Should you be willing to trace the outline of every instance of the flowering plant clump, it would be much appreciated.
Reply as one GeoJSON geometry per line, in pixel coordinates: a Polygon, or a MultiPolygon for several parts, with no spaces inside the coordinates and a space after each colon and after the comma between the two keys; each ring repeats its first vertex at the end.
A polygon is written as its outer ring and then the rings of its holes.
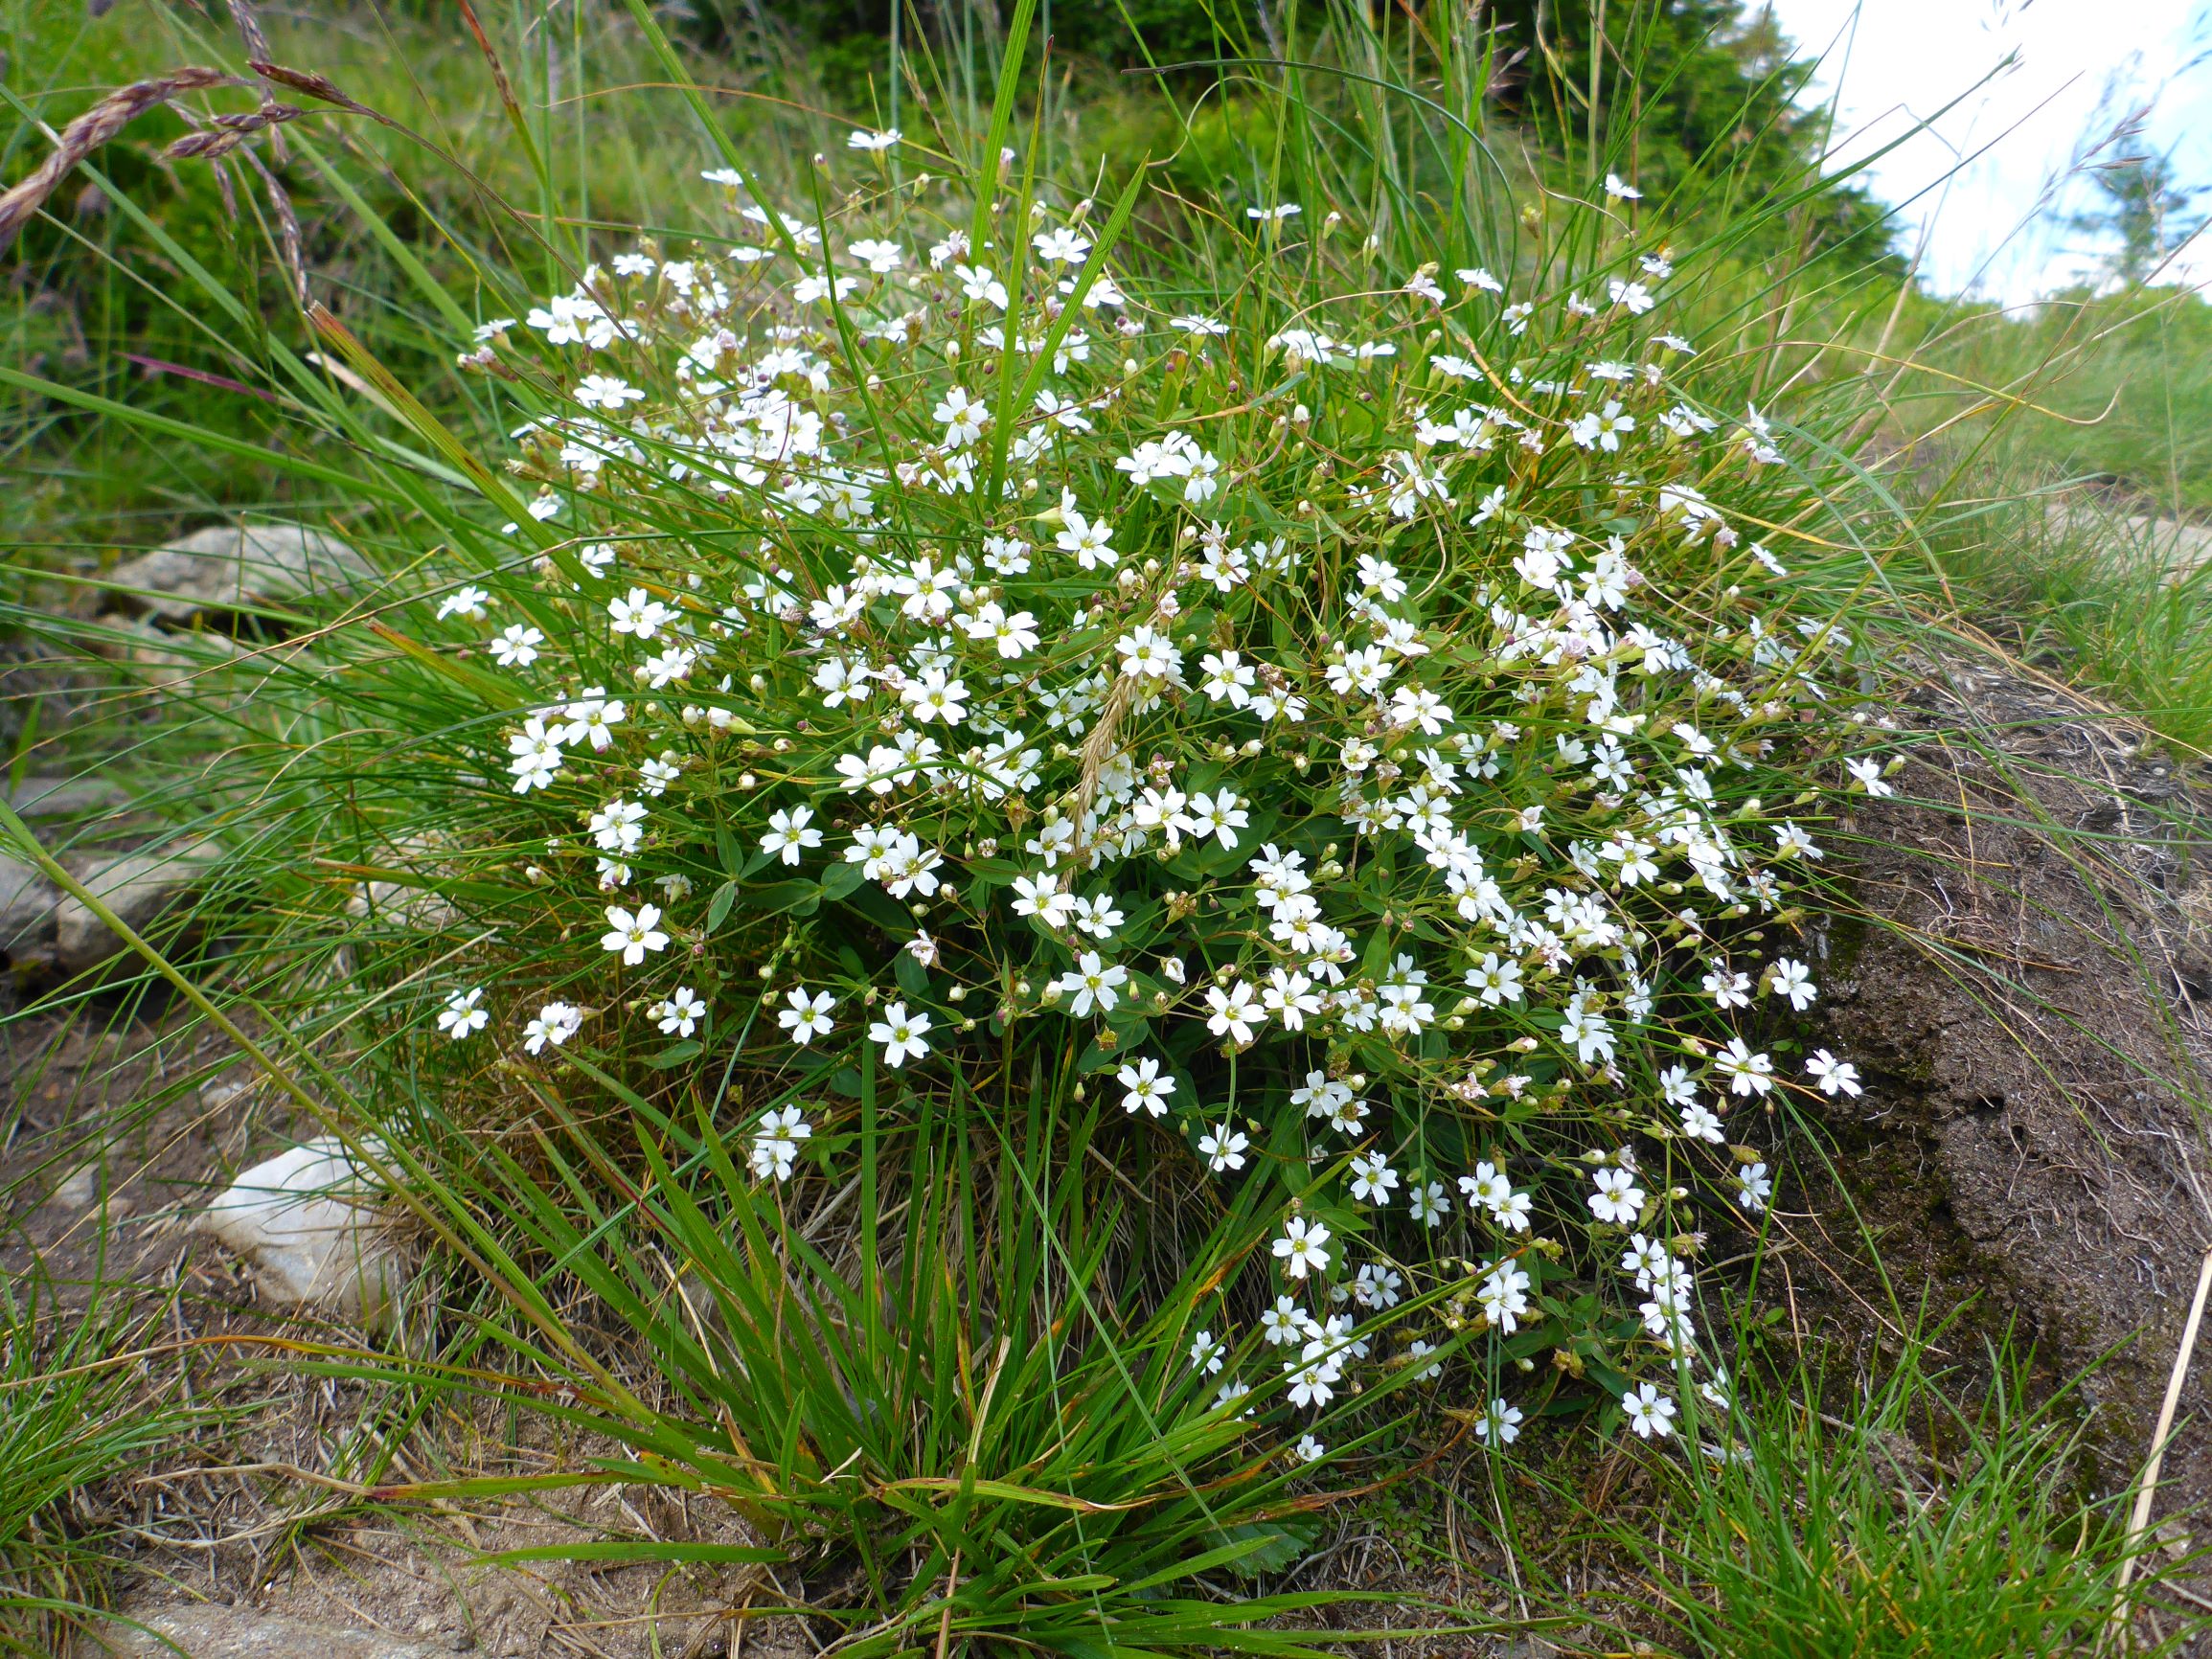
{"type": "Polygon", "coordinates": [[[1294,1458],[1325,1456],[1311,1417],[1380,1367],[1421,1380],[1471,1365],[1485,1440],[1513,1441],[1538,1355],[1603,1382],[1638,1435],[1671,1435],[1684,1387],[1722,1404],[1725,1376],[1697,1323],[1701,1211],[1756,1218],[1774,1195],[1767,1167],[1736,1125],[1783,1088],[1857,1092],[1851,1066],[1823,1051],[1798,1080],[1754,1039],[1764,1010],[1807,1007],[1818,990],[1790,947],[1791,876],[1822,854],[1799,821],[1833,705],[1821,679],[1846,642],[1832,623],[1783,609],[1776,552],[1802,495],[1767,419],[1699,404],[1693,343],[1660,328],[1673,264],[1655,239],[1624,230],[1579,289],[1539,292],[1509,273],[1425,266],[1380,282],[1335,216],[1254,209],[1256,282],[1220,317],[1152,301],[1116,253],[1126,214],[1000,201],[956,226],[928,178],[892,183],[893,133],[860,147],[880,186],[832,219],[774,213],[719,172],[737,239],[712,252],[639,244],[527,315],[487,323],[463,360],[510,386],[528,416],[516,433],[541,554],[460,573],[434,624],[490,654],[514,713],[452,738],[454,765],[504,798],[499,833],[452,856],[522,901],[446,984],[429,1045],[491,1045],[525,1072],[589,1051],[754,1103],[731,1128],[763,1184],[840,1169],[863,1091],[957,1094],[990,1111],[1042,1086],[1126,1119],[1219,1184],[1262,1183],[1273,1248],[1243,1264],[1188,1354],[1223,1409],[1260,1413],[1294,1458]]]}

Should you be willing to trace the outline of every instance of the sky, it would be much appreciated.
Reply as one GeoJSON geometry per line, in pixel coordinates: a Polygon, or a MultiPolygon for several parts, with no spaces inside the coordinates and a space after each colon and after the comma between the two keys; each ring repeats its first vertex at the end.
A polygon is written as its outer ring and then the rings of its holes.
{"type": "MultiPolygon", "coordinates": [[[[1904,251],[1920,254],[1923,282],[1943,294],[1973,292],[2005,303],[2024,303],[2096,270],[2099,251],[2092,239],[2057,221],[2096,199],[2078,160],[2130,153],[2130,146],[2090,148],[2123,118],[2144,112],[2133,152],[2173,150],[2178,175],[2184,183],[2212,186],[2212,0],[1770,0],[1775,16],[1805,57],[1822,59],[1812,101],[1837,100],[1836,153],[1853,161],[1902,139],[1864,174],[1876,197],[1900,209],[1904,251]]],[[[2212,284],[2212,233],[2197,237],[2164,280],[2212,284]]]]}

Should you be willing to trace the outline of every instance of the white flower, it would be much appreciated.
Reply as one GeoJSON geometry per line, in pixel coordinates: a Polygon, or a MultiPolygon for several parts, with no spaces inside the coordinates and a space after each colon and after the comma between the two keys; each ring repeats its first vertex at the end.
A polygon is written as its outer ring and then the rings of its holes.
{"type": "Polygon", "coordinates": [[[1730,1093],[1741,1097],[1766,1094],[1771,1086],[1773,1067],[1770,1057],[1766,1054],[1752,1052],[1740,1035],[1731,1038],[1727,1049],[1715,1059],[1715,1068],[1730,1080],[1730,1093]]]}
{"type": "Polygon", "coordinates": [[[1032,246],[1041,259],[1053,263],[1079,263],[1092,246],[1091,239],[1072,228],[1057,228],[1037,234],[1032,239],[1032,246]]]}
{"type": "Polygon", "coordinates": [[[544,644],[545,636],[537,628],[519,624],[511,625],[490,643],[489,648],[497,662],[504,667],[526,667],[536,661],[540,653],[537,648],[544,644]]]}
{"type": "Polygon", "coordinates": [[[1219,987],[1208,988],[1204,998],[1210,1012],[1208,1028],[1214,1035],[1229,1035],[1241,1048],[1253,1040],[1255,1028],[1266,1020],[1266,1011],[1256,1005],[1254,988],[1239,980],[1225,992],[1219,987]]]}
{"type": "Polygon", "coordinates": [[[973,641],[993,645],[1002,659],[1016,659],[1038,647],[1040,638],[1035,615],[1026,609],[1008,614],[996,602],[982,605],[965,624],[969,636],[973,641]]]}
{"type": "Polygon", "coordinates": [[[583,375],[573,392],[575,400],[586,408],[619,410],[627,403],[642,401],[647,394],[617,377],[594,374],[583,375]]]}
{"type": "Polygon", "coordinates": [[[1222,1173],[1242,1169],[1245,1162],[1244,1153],[1250,1144],[1247,1136],[1224,1123],[1217,1127],[1208,1129],[1199,1136],[1197,1146],[1200,1154],[1206,1159],[1210,1172],[1222,1173]]]}
{"type": "Polygon", "coordinates": [[[855,150],[876,152],[886,151],[901,143],[903,134],[897,127],[879,131],[856,130],[848,134],[847,147],[855,150]]]}
{"type": "Polygon", "coordinates": [[[829,1012],[837,1005],[835,1000],[827,989],[810,995],[804,988],[794,988],[787,994],[787,1006],[777,1012],[778,1022],[795,1044],[806,1046],[814,1036],[827,1034],[834,1026],[829,1012]]]}
{"type": "Polygon", "coordinates": [[[1283,203],[1267,207],[1248,207],[1245,211],[1247,219],[1269,223],[1278,223],[1302,213],[1302,207],[1294,203],[1283,203]]]}
{"type": "Polygon", "coordinates": [[[533,1055],[540,1053],[549,1044],[557,1047],[565,1043],[581,1029],[582,1011],[574,1005],[559,1001],[544,1004],[538,1013],[525,1025],[525,1051],[533,1055]]]}
{"type": "Polygon", "coordinates": [[[938,721],[952,727],[963,723],[967,716],[968,688],[963,680],[950,677],[944,669],[930,668],[918,676],[907,680],[901,688],[901,700],[920,722],[938,721]]]}
{"type": "MultiPolygon", "coordinates": [[[[1318,1409],[1335,1395],[1334,1384],[1340,1373],[1340,1367],[1334,1362],[1313,1356],[1310,1344],[1305,1357],[1298,1361],[1285,1362],[1284,1371],[1288,1379],[1288,1398],[1294,1407],[1318,1409]]],[[[1300,1456],[1307,1455],[1301,1446],[1300,1456]]],[[[1318,1448],[1312,1455],[1319,1456],[1318,1448]]]]}
{"type": "Polygon", "coordinates": [[[1633,1171],[1616,1169],[1603,1169],[1596,1171],[1593,1177],[1595,1191],[1587,1198],[1588,1206],[1600,1221],[1627,1224],[1636,1219],[1646,1199],[1646,1193],[1636,1185],[1633,1171]]]}
{"type": "Polygon", "coordinates": [[[797,1104],[765,1113],[754,1136],[749,1152],[750,1165],[757,1178],[786,1181],[792,1175],[800,1143],[811,1137],[812,1129],[797,1104]]]}
{"type": "Polygon", "coordinates": [[[1880,761],[1871,757],[1846,759],[1845,765],[1852,779],[1851,788],[1862,791],[1872,798],[1881,798],[1893,795],[1896,791],[1882,777],[1883,766],[1880,761]]]}
{"type": "Polygon", "coordinates": [[[1142,1111],[1155,1118],[1164,1116],[1168,1108],[1168,1101],[1175,1087],[1174,1077],[1163,1074],[1158,1059],[1145,1056],[1133,1064],[1126,1064],[1119,1068],[1117,1079],[1126,1091],[1122,1102],[1125,1111],[1133,1114],[1142,1111]]]}
{"type": "Polygon", "coordinates": [[[1502,1398],[1494,1398],[1475,1425],[1475,1432],[1482,1441],[1503,1446],[1513,1443],[1518,1437],[1524,1415],[1519,1408],[1512,1406],[1502,1398]]]}
{"type": "Polygon", "coordinates": [[[650,597],[645,588],[633,587],[623,597],[612,600],[607,603],[610,630],[617,634],[634,635],[640,642],[650,640],[673,618],[675,613],[665,603],[650,597]]]}
{"type": "Polygon", "coordinates": [[[896,1070],[909,1058],[919,1058],[931,1051],[925,1038],[932,1022],[924,1011],[909,1012],[903,1001],[888,1004],[883,1011],[883,1017],[869,1027],[869,1039],[885,1047],[885,1063],[896,1070]]]}
{"type": "Polygon", "coordinates": [[[1640,199],[1642,193],[1620,179],[1617,175],[1608,171],[1604,182],[1605,193],[1612,198],[1630,200],[1640,199]]]}
{"type": "Polygon", "coordinates": [[[689,1037],[705,1014],[705,1004],[689,987],[679,987],[666,998],[654,1004],[646,1011],[658,1022],[658,1029],[662,1034],[689,1037]]]}
{"type": "Polygon", "coordinates": [[[1666,1438],[1672,1434],[1672,1423],[1676,1408],[1672,1398],[1661,1395],[1653,1384],[1646,1382],[1624,1392],[1621,1404],[1635,1433],[1644,1438],[1666,1438]]]}
{"type": "Polygon", "coordinates": [[[1189,1352],[1191,1365],[1202,1375],[1219,1374],[1227,1346],[1215,1338],[1209,1329],[1201,1329],[1195,1333],[1189,1352]]]}
{"type": "Polygon", "coordinates": [[[1129,978],[1126,966],[1105,964],[1097,952],[1084,951],[1079,958],[1076,968],[1054,982],[1059,991],[1072,998],[1068,1011],[1071,1017],[1085,1018],[1095,1006],[1101,1012],[1109,1011],[1119,1003],[1121,988],[1129,978]]]}
{"type": "Polygon", "coordinates": [[[1303,1279],[1311,1271],[1327,1271],[1331,1257],[1325,1246],[1332,1234],[1326,1225],[1317,1221],[1310,1222],[1302,1217],[1293,1217],[1286,1223],[1285,1236],[1272,1241],[1272,1254],[1285,1264],[1285,1270],[1293,1278],[1303,1279]]]}
{"type": "Polygon", "coordinates": [[[1724,1144],[1725,1136],[1721,1120],[1705,1106],[1695,1102],[1680,1108],[1680,1120],[1683,1135],[1717,1145],[1724,1144]]]}
{"type": "Polygon", "coordinates": [[[1427,1228],[1432,1229],[1442,1224],[1450,1213],[1450,1203],[1443,1184],[1437,1180],[1413,1186],[1408,1194],[1408,1210],[1413,1219],[1427,1228]]]}
{"type": "Polygon", "coordinates": [[[437,1028],[452,1041],[462,1040],[487,1025],[489,1021],[489,1011],[481,1006],[484,994],[482,988],[475,988],[464,992],[453,992],[437,1018],[437,1028]]]}
{"type": "Polygon", "coordinates": [[[888,274],[898,269],[903,261],[903,250],[899,244],[887,240],[862,239],[849,245],[847,251],[851,257],[863,262],[874,274],[888,274]]]}
{"type": "Polygon", "coordinates": [[[1349,1170],[1353,1177],[1350,1190],[1354,1199],[1372,1202],[1385,1208],[1390,1200],[1390,1193],[1399,1184],[1399,1175],[1380,1155],[1357,1154],[1350,1160],[1349,1170]]]}
{"type": "Polygon", "coordinates": [[[1767,977],[1771,994],[1786,998],[1794,1011],[1802,1011],[1813,1004],[1817,994],[1807,964],[1789,958],[1780,958],[1770,966],[1767,977]]]}
{"type": "Polygon", "coordinates": [[[639,907],[635,913],[619,906],[609,906],[604,913],[608,930],[601,940],[603,950],[621,953],[625,966],[636,966],[644,962],[647,953],[664,950],[669,943],[669,935],[657,928],[663,913],[657,906],[648,903],[639,907]]]}
{"type": "Polygon", "coordinates": [[[1753,1215],[1762,1213],[1767,1207],[1771,1195],[1772,1186],[1765,1162],[1758,1162],[1740,1172],[1737,1178],[1739,1190],[1737,1199],[1740,1206],[1753,1215]]]}
{"type": "Polygon", "coordinates": [[[548,729],[542,720],[534,716],[525,721],[522,731],[509,739],[511,755],[510,769],[514,776],[513,792],[522,795],[534,788],[548,788],[560,770],[563,760],[562,749],[565,728],[548,729]]]}
{"type": "Polygon", "coordinates": [[[1510,1231],[1527,1231],[1531,1203],[1525,1194],[1516,1193],[1509,1178],[1491,1162],[1478,1162],[1472,1175],[1459,1178],[1459,1188],[1471,1206],[1480,1205],[1494,1220],[1510,1231]]]}
{"type": "Polygon", "coordinates": [[[617,853],[628,853],[636,851],[643,839],[643,826],[648,814],[646,808],[640,804],[618,799],[597,809],[588,819],[587,828],[600,851],[617,853]]]}
{"type": "Polygon", "coordinates": [[[465,585],[445,598],[438,605],[436,615],[441,620],[457,615],[471,620],[480,620],[487,615],[486,607],[490,599],[490,593],[485,589],[472,585],[465,585]]]}
{"type": "Polygon", "coordinates": [[[1201,842],[1211,836],[1222,847],[1232,849],[1239,845],[1239,830],[1249,827],[1249,816],[1241,798],[1224,787],[1212,794],[1201,791],[1191,797],[1185,813],[1191,833],[1201,842]]]}
{"type": "Polygon", "coordinates": [[[1180,672],[1181,656],[1170,640],[1149,625],[1143,625],[1114,642],[1117,654],[1122,658],[1121,672],[1128,677],[1156,681],[1175,678],[1180,672]]]}
{"type": "Polygon", "coordinates": [[[776,811],[769,816],[769,831],[761,839],[762,852],[778,855],[784,865],[794,866],[800,864],[803,852],[823,846],[822,831],[811,826],[812,812],[809,807],[802,806],[789,809],[776,811]]]}
{"type": "Polygon", "coordinates": [[[976,442],[991,419],[989,408],[981,400],[972,399],[964,388],[954,385],[948,389],[933,410],[933,419],[945,424],[946,429],[944,442],[948,448],[961,449],[976,442]]]}
{"type": "Polygon", "coordinates": [[[1110,567],[1118,561],[1119,554],[1111,545],[1112,527],[1104,520],[1092,520],[1071,508],[1062,513],[1064,526],[1056,536],[1056,546],[1075,556],[1081,568],[1087,572],[1103,565],[1110,567]]]}
{"type": "Polygon", "coordinates": [[[841,302],[856,290],[859,284],[856,278],[825,274],[810,274],[792,285],[794,301],[803,306],[828,300],[841,302]]]}
{"type": "Polygon", "coordinates": [[[1830,1050],[1821,1047],[1806,1063],[1806,1071],[1824,1094],[1859,1097],[1862,1090],[1855,1065],[1835,1057],[1830,1050]]]}
{"type": "Polygon", "coordinates": [[[1326,1445],[1311,1433],[1305,1433],[1292,1447],[1292,1456],[1302,1463],[1311,1464],[1317,1462],[1326,1456],[1326,1445]]]}
{"type": "Polygon", "coordinates": [[[1282,1294],[1270,1307],[1263,1311],[1260,1320],[1263,1336],[1270,1345],[1281,1346],[1295,1344],[1304,1340],[1308,1331],[1309,1318],[1290,1296],[1282,1294]]]}

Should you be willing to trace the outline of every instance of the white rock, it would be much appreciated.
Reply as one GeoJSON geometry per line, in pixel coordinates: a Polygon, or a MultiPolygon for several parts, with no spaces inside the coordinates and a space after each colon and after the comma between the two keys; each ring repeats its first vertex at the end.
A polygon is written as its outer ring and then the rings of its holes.
{"type": "Polygon", "coordinates": [[[277,1306],[313,1307],[375,1328],[391,1312],[402,1273],[401,1259],[380,1219],[374,1175],[356,1167],[341,1141],[320,1137],[287,1150],[244,1172],[200,1217],[199,1227],[251,1262],[258,1290],[277,1306]]]}

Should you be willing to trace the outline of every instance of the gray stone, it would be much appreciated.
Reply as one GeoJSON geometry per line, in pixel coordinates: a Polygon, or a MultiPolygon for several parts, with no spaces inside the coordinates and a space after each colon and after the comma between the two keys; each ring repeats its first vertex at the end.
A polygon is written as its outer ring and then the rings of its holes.
{"type": "Polygon", "coordinates": [[[2052,504],[2045,510],[2054,527],[2067,531],[2086,526],[2120,548],[2133,552],[2170,567],[2175,579],[2183,576],[2212,557],[2212,527],[2189,521],[2116,511],[2095,499],[2077,496],[2052,504]]]}
{"type": "Polygon", "coordinates": [[[34,775],[4,789],[8,805],[20,815],[30,820],[78,821],[124,812],[130,807],[130,793],[118,784],[95,777],[63,778],[34,775]]]}
{"type": "Polygon", "coordinates": [[[194,1659],[447,1659],[456,1650],[450,1641],[430,1644],[378,1630],[323,1625],[248,1607],[205,1604],[129,1609],[125,1615],[139,1629],[119,1620],[107,1623],[99,1633],[105,1651],[124,1659],[175,1659],[180,1648],[194,1659]]]}
{"type": "Polygon", "coordinates": [[[214,525],[120,566],[110,579],[128,592],[116,596],[124,605],[171,623],[187,622],[199,613],[248,610],[319,593],[344,592],[365,587],[376,578],[373,567],[346,543],[322,531],[293,524],[243,525],[214,525]]]}
{"type": "MultiPolygon", "coordinates": [[[[77,877],[127,926],[142,933],[174,906],[215,869],[222,853],[212,840],[127,853],[85,863],[77,877]]],[[[125,948],[121,939],[80,900],[65,894],[55,910],[55,958],[62,972],[75,975],[99,966],[125,948]]]]}
{"type": "Polygon", "coordinates": [[[372,1179],[337,1139],[319,1138],[287,1149],[246,1171],[202,1214],[198,1226],[251,1263],[258,1292],[275,1306],[323,1308],[375,1327],[389,1311],[401,1276],[400,1259],[378,1220],[372,1179]]]}
{"type": "Polygon", "coordinates": [[[51,959],[55,952],[57,933],[57,910],[62,895],[38,870],[5,851],[0,851],[0,952],[16,965],[51,959]]]}
{"type": "Polygon", "coordinates": [[[110,618],[102,623],[106,632],[93,640],[94,648],[103,656],[135,670],[135,678],[152,689],[167,690],[220,669],[239,652],[239,646],[225,635],[201,632],[174,634],[143,618],[118,620],[110,618]]]}

